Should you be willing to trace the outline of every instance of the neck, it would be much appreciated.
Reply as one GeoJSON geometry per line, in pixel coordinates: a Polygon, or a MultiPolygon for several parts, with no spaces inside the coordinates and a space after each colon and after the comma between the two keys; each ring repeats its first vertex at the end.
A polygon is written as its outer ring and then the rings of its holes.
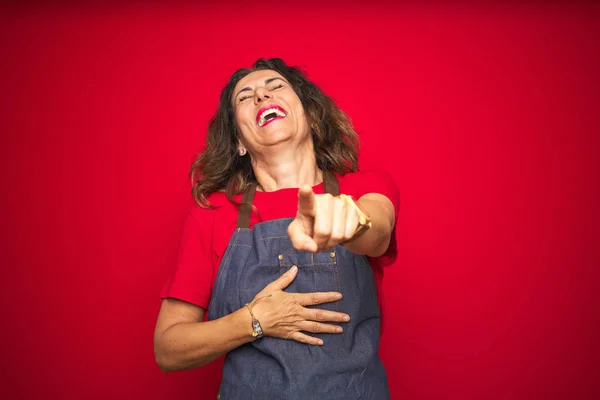
{"type": "Polygon", "coordinates": [[[317,166],[312,142],[307,146],[284,150],[280,149],[268,155],[262,156],[258,154],[253,157],[253,169],[259,185],[258,191],[270,192],[286,188],[299,188],[304,185],[315,186],[323,181],[323,175],[321,170],[317,166]]]}

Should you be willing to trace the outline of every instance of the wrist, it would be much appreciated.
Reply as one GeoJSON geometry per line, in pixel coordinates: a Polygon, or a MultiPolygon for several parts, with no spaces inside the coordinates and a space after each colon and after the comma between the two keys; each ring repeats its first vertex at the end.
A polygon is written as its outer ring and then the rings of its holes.
{"type": "Polygon", "coordinates": [[[230,315],[234,319],[233,323],[240,335],[244,338],[244,342],[250,342],[255,339],[252,335],[253,330],[252,327],[252,318],[246,307],[242,305],[242,307],[230,315]]]}
{"type": "Polygon", "coordinates": [[[251,320],[250,324],[251,330],[251,334],[252,338],[256,339],[260,339],[264,336],[264,332],[259,315],[263,315],[261,313],[257,315],[256,311],[255,306],[260,300],[270,297],[272,295],[267,295],[269,296],[264,296],[253,300],[252,302],[245,304],[244,308],[246,309],[249,315],[251,320]]]}

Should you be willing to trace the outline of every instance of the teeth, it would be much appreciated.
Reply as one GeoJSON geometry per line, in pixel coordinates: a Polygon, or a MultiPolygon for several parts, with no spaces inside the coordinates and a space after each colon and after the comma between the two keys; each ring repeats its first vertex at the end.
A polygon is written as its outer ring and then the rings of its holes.
{"type": "Polygon", "coordinates": [[[265,116],[271,113],[275,113],[277,116],[284,117],[287,115],[279,109],[277,108],[269,108],[261,113],[259,119],[258,124],[260,128],[262,126],[266,123],[265,116]]]}
{"type": "Polygon", "coordinates": [[[285,116],[285,115],[280,109],[276,108],[271,108],[262,112],[260,118],[264,118],[267,115],[274,112],[279,116],[285,116]]]}

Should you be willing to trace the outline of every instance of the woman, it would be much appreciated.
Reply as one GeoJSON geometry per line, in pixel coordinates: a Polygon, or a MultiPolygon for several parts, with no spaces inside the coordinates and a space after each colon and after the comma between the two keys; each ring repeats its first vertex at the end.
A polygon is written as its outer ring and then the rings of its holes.
{"type": "Polygon", "coordinates": [[[394,255],[393,234],[399,199],[397,190],[387,175],[375,172],[357,172],[357,136],[348,119],[322,91],[294,67],[288,67],[281,59],[259,59],[252,68],[236,71],[222,92],[217,113],[210,123],[206,147],[192,167],[193,194],[199,206],[192,207],[184,227],[179,263],[162,294],[163,299],[155,331],[155,353],[157,362],[164,372],[200,367],[226,354],[219,396],[223,399],[389,399],[386,374],[378,354],[380,327],[380,316],[375,277],[381,278],[381,266],[394,255]],[[209,321],[202,322],[207,309],[209,321]]]}

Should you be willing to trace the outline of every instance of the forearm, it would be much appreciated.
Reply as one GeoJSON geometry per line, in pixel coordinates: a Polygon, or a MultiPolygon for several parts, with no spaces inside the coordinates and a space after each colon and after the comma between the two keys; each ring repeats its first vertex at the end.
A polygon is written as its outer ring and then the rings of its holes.
{"type": "Polygon", "coordinates": [[[359,237],[344,244],[347,249],[355,253],[376,257],[384,254],[389,245],[393,231],[395,218],[393,204],[388,199],[381,195],[375,195],[369,194],[360,198],[358,201],[363,209],[367,212],[371,219],[372,227],[359,237]]]}
{"type": "Polygon", "coordinates": [[[234,349],[253,340],[250,314],[245,307],[233,313],[213,321],[176,324],[168,328],[156,339],[155,348],[156,361],[164,372],[170,372],[195,368],[205,365],[234,349]]]}

